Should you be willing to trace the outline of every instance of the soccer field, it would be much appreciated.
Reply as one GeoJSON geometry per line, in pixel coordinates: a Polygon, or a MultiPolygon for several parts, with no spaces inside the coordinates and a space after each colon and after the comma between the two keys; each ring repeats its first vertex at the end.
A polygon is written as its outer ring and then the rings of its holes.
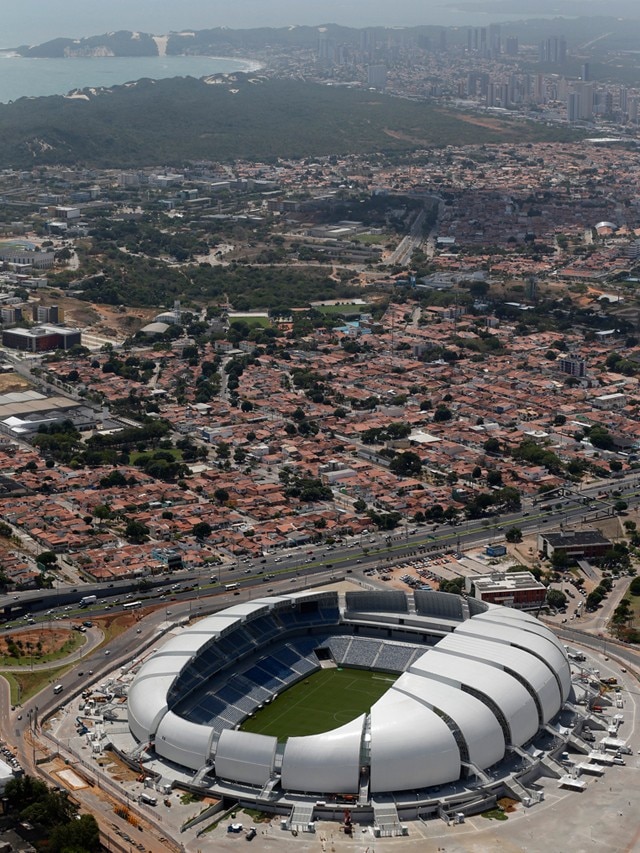
{"type": "Polygon", "coordinates": [[[243,723],[241,730],[278,737],[282,741],[289,736],[304,736],[331,730],[352,720],[368,710],[397,680],[397,676],[364,670],[348,669],[324,669],[297,683],[243,723]]]}

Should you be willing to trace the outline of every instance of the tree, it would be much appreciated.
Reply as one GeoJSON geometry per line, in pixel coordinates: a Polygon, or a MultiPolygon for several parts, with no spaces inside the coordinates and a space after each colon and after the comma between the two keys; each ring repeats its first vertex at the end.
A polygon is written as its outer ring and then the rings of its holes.
{"type": "Polygon", "coordinates": [[[522,541],[522,530],[515,526],[508,529],[505,534],[505,538],[507,542],[514,543],[518,543],[522,541]]]}
{"type": "Polygon", "coordinates": [[[585,603],[587,609],[592,610],[596,609],[600,604],[603,598],[603,596],[596,587],[587,597],[585,603]]]}
{"type": "Polygon", "coordinates": [[[502,476],[500,472],[495,469],[492,469],[487,472],[487,482],[489,486],[502,486],[502,476]]]}
{"type": "Polygon", "coordinates": [[[495,438],[489,438],[484,442],[483,447],[485,451],[490,454],[496,454],[501,452],[501,446],[499,441],[495,438]]]}
{"type": "Polygon", "coordinates": [[[588,434],[589,440],[594,447],[605,450],[612,450],[614,446],[613,438],[612,437],[606,428],[596,424],[591,427],[588,434]]]}
{"type": "Polygon", "coordinates": [[[567,606],[568,600],[565,594],[561,590],[553,589],[548,589],[546,597],[547,599],[547,603],[552,607],[556,609],[562,609],[567,606]]]}
{"type": "Polygon", "coordinates": [[[521,496],[517,489],[511,486],[506,486],[501,488],[494,493],[494,498],[496,506],[502,506],[506,511],[517,512],[521,510],[521,496]]]}
{"type": "Polygon", "coordinates": [[[142,523],[134,519],[132,519],[127,522],[124,535],[132,544],[140,544],[148,540],[149,528],[142,523]]]}
{"type": "Polygon", "coordinates": [[[224,488],[220,487],[215,489],[213,496],[218,502],[222,504],[226,503],[229,499],[229,492],[224,488]]]}
{"type": "Polygon", "coordinates": [[[91,815],[85,814],[76,819],[54,827],[50,835],[47,849],[53,853],[88,853],[101,849],[99,833],[99,827],[95,818],[91,815]]]}
{"type": "Polygon", "coordinates": [[[112,513],[108,506],[103,504],[98,504],[94,509],[93,513],[95,518],[102,520],[107,520],[112,517],[112,513]]]}
{"type": "Polygon", "coordinates": [[[53,565],[57,563],[57,556],[54,552],[46,551],[41,553],[38,557],[38,562],[46,566],[53,565]]]}
{"type": "Polygon", "coordinates": [[[292,418],[297,421],[301,421],[305,419],[305,413],[303,409],[299,406],[292,412],[292,418]]]}
{"type": "Polygon", "coordinates": [[[127,485],[127,480],[120,470],[115,470],[100,479],[99,484],[101,488],[119,487],[120,488],[127,485]]]}
{"type": "Polygon", "coordinates": [[[192,533],[198,540],[202,540],[206,539],[211,535],[212,529],[211,525],[206,522],[199,522],[194,525],[192,529],[192,533]]]}
{"type": "Polygon", "coordinates": [[[569,559],[565,551],[561,551],[555,550],[552,556],[551,561],[553,567],[560,570],[564,570],[569,564],[569,559]]]}
{"type": "Polygon", "coordinates": [[[412,451],[407,451],[397,455],[391,460],[389,468],[395,474],[402,477],[409,476],[419,475],[422,468],[422,462],[418,454],[412,451]]]}
{"type": "Polygon", "coordinates": [[[634,596],[640,596],[640,576],[633,578],[629,587],[629,592],[634,596]]]}
{"type": "Polygon", "coordinates": [[[437,423],[445,422],[451,420],[453,416],[451,410],[441,403],[436,409],[433,416],[433,421],[437,423]]]}
{"type": "Polygon", "coordinates": [[[216,445],[216,452],[218,458],[224,460],[230,458],[231,450],[229,444],[225,442],[221,442],[216,445]]]}
{"type": "Polygon", "coordinates": [[[465,585],[465,577],[459,577],[452,580],[441,580],[439,586],[440,591],[454,594],[461,595],[465,585]]]}

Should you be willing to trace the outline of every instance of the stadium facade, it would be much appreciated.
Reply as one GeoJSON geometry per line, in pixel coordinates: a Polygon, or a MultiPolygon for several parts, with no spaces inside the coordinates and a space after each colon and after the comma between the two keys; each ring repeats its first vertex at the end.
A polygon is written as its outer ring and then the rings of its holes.
{"type": "Polygon", "coordinates": [[[572,698],[571,671],[565,648],[550,630],[529,614],[449,594],[426,591],[337,592],[317,591],[257,599],[231,607],[180,631],[140,667],[128,690],[128,726],[138,745],[136,752],[191,775],[190,784],[282,811],[294,802],[349,802],[365,810],[390,797],[399,810],[404,798],[418,814],[421,804],[438,803],[445,789],[470,802],[501,790],[528,792],[514,777],[535,779],[546,747],[558,748],[570,729],[559,725],[565,704],[572,698]],[[277,738],[238,730],[243,720],[287,688],[319,668],[323,660],[343,665],[396,673],[398,677],[368,713],[323,734],[289,738],[281,744],[277,738]]]}

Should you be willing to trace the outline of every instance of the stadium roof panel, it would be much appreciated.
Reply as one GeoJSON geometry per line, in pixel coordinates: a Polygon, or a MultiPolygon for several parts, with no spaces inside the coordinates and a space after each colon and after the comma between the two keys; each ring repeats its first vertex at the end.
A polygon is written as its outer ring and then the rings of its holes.
{"type": "Polygon", "coordinates": [[[459,686],[464,689],[471,690],[480,698],[485,697],[499,710],[510,732],[511,744],[518,746],[524,743],[534,736],[539,726],[538,712],[534,700],[524,686],[512,676],[488,664],[466,658],[452,656],[438,651],[436,647],[423,655],[411,665],[409,671],[426,678],[459,686]]]}
{"type": "Polygon", "coordinates": [[[460,752],[453,734],[443,719],[436,713],[412,696],[391,690],[375,703],[371,710],[371,765],[370,784],[372,793],[417,789],[446,783],[459,777],[461,769],[460,752]]]}
{"type": "Polygon", "coordinates": [[[468,761],[482,769],[492,766],[503,758],[505,750],[505,741],[503,732],[497,719],[493,713],[483,702],[471,695],[465,696],[465,700],[461,703],[459,690],[449,684],[432,681],[406,672],[398,678],[389,694],[401,693],[412,696],[426,706],[446,715],[460,731],[468,751],[468,761]]]}
{"type": "Polygon", "coordinates": [[[365,715],[361,716],[334,730],[317,735],[289,738],[285,747],[282,765],[282,785],[286,790],[324,792],[328,791],[345,794],[355,794],[359,789],[360,754],[365,715]]]}

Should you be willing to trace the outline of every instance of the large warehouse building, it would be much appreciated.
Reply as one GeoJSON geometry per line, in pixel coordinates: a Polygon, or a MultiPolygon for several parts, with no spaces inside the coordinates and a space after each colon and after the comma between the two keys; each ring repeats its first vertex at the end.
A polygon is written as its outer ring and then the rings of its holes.
{"type": "Polygon", "coordinates": [[[317,800],[346,795],[368,808],[378,797],[411,792],[412,803],[433,797],[433,788],[472,779],[488,784],[498,767],[526,748],[560,715],[572,689],[570,666],[563,646],[549,629],[525,613],[450,594],[420,591],[347,592],[343,598],[331,590],[257,599],[203,619],[171,639],[140,667],[128,691],[129,726],[139,751],[194,772],[194,784],[231,794],[236,788],[262,804],[309,795],[317,800]],[[307,677],[329,657],[335,664],[397,673],[397,678],[369,712],[322,734],[289,738],[281,744],[277,738],[238,730],[242,720],[296,682],[307,677]]]}

